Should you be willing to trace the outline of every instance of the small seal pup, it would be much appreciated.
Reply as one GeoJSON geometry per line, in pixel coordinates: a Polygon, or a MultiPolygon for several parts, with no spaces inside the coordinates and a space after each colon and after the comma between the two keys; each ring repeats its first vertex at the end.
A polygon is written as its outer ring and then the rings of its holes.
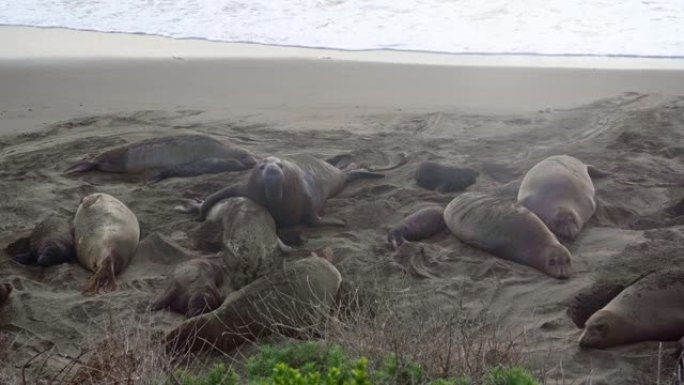
{"type": "Polygon", "coordinates": [[[579,340],[579,346],[586,348],[597,348],[602,349],[620,345],[646,341],[676,341],[684,336],[684,271],[680,270],[658,272],[646,276],[624,290],[600,310],[595,313],[587,320],[584,331],[579,340]]]}
{"type": "Polygon", "coordinates": [[[444,212],[444,221],[451,232],[461,241],[488,252],[496,256],[535,268],[554,278],[563,279],[569,278],[571,274],[571,254],[556,238],[536,215],[518,203],[500,198],[493,198],[481,193],[470,192],[461,194],[448,204],[444,212]]]}
{"type": "Polygon", "coordinates": [[[389,231],[387,239],[392,248],[396,249],[406,241],[419,241],[430,237],[445,229],[446,225],[444,221],[444,208],[439,206],[431,206],[422,209],[406,217],[396,226],[389,231]]]}
{"type": "Polygon", "coordinates": [[[341,276],[338,270],[327,260],[314,254],[311,256],[286,265],[284,269],[275,271],[228,295],[222,305],[214,311],[187,320],[164,336],[165,343],[170,351],[180,352],[201,350],[207,348],[215,348],[224,352],[229,352],[243,343],[268,334],[275,330],[291,335],[297,330],[317,325],[324,320],[333,305],[341,283],[341,276]]]}
{"type": "Polygon", "coordinates": [[[418,185],[426,189],[433,190],[443,193],[462,191],[471,185],[475,183],[479,172],[469,168],[459,168],[445,165],[432,161],[424,161],[419,166],[415,174],[415,178],[418,185]]]}
{"type": "Polygon", "coordinates": [[[245,182],[229,186],[208,196],[205,201],[187,201],[185,206],[177,207],[178,211],[187,212],[199,211],[200,220],[204,220],[209,210],[218,202],[226,198],[240,196],[247,197],[266,208],[273,217],[279,227],[288,227],[303,224],[314,226],[345,226],[345,221],[335,218],[325,218],[320,215],[326,200],[342,191],[346,185],[358,179],[372,179],[383,178],[385,175],[362,170],[342,171],[325,161],[308,154],[299,154],[281,158],[269,156],[256,165],[249,174],[245,182]]]}
{"type": "Polygon", "coordinates": [[[274,220],[267,210],[250,199],[242,197],[237,197],[224,200],[215,205],[210,211],[205,221],[201,224],[196,233],[197,247],[202,250],[212,252],[221,252],[233,289],[238,289],[264,275],[269,271],[275,268],[281,268],[284,261],[284,255],[291,252],[292,248],[284,244],[279,238],[276,232],[276,225],[274,220]]]}
{"type": "Polygon", "coordinates": [[[66,219],[56,214],[52,214],[37,224],[31,232],[29,236],[21,238],[7,246],[5,250],[13,259],[20,263],[28,265],[36,264],[44,267],[74,261],[75,255],[73,229],[71,223],[66,219]]]}
{"type": "Polygon", "coordinates": [[[76,254],[79,262],[94,273],[89,280],[83,292],[90,294],[100,291],[110,291],[116,289],[115,276],[128,265],[138,245],[140,233],[139,224],[136,216],[126,205],[109,194],[101,193],[94,193],[83,198],[74,217],[74,233],[76,244],[76,254]]]}
{"type": "Polygon", "coordinates": [[[544,159],[531,168],[524,177],[520,186],[517,197],[518,202],[537,215],[555,235],[566,241],[573,241],[577,236],[586,222],[591,218],[596,209],[596,204],[594,199],[595,191],[587,166],[576,158],[566,155],[556,155],[544,159]]]}
{"type": "Polygon", "coordinates": [[[219,307],[223,300],[219,288],[223,283],[226,270],[222,258],[218,257],[207,257],[194,259],[178,264],[168,281],[167,288],[151,304],[151,310],[160,310],[167,307],[176,312],[191,317],[213,310],[219,307]]]}
{"type": "Polygon", "coordinates": [[[2,282],[4,283],[0,283],[0,306],[1,306],[5,303],[13,289],[13,287],[10,283],[2,282]]]}
{"type": "Polygon", "coordinates": [[[140,173],[153,170],[157,172],[150,180],[150,184],[166,178],[177,176],[183,177],[228,171],[237,171],[249,169],[257,163],[254,157],[247,151],[239,147],[228,145],[206,135],[190,134],[183,135],[169,136],[148,139],[122,146],[105,152],[90,160],[83,160],[73,165],[63,172],[68,175],[95,170],[117,173],[140,173]]]}

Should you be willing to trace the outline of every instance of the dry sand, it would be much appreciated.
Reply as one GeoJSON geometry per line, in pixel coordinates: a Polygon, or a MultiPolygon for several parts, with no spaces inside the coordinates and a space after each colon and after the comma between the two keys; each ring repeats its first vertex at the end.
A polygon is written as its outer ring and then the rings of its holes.
{"type": "MultiPolygon", "coordinates": [[[[140,220],[143,242],[133,262],[118,279],[119,291],[88,298],[80,294],[89,273],[78,265],[64,265],[43,269],[21,266],[0,255],[0,277],[16,286],[10,301],[0,311],[0,330],[11,344],[7,364],[23,365],[32,355],[51,346],[66,356],[76,356],[85,340],[93,340],[109,321],[138,319],[156,332],[165,331],[184,317],[166,312],[147,314],[144,307],[164,285],[164,278],[178,262],[193,256],[191,235],[198,222],[171,209],[185,193],[204,195],[240,178],[245,173],[228,173],[184,179],[174,178],[147,187],[134,177],[94,173],[68,178],[59,173],[73,162],[113,146],[158,135],[199,131],[242,146],[261,156],[307,151],[323,157],[350,152],[360,165],[384,165],[398,152],[407,152],[409,163],[387,173],[386,180],[357,182],[326,204],[326,214],[348,220],[346,229],[309,229],[301,254],[330,245],[343,278],[362,284],[377,280],[401,293],[401,308],[441,308],[458,303],[473,311],[484,307],[501,318],[503,329],[524,332],[523,347],[533,368],[544,373],[547,380],[599,384],[654,383],[658,343],[644,343],[602,351],[580,350],[577,343],[580,332],[565,314],[564,302],[599,278],[636,274],[650,268],[666,268],[683,262],[684,228],[679,220],[657,229],[637,229],[631,224],[643,215],[663,224],[660,211],[684,196],[684,96],[684,75],[672,69],[547,68],[402,64],[389,64],[376,61],[299,58],[150,58],[72,57],[31,59],[29,54],[0,59],[0,211],[3,219],[0,246],[28,232],[36,222],[55,211],[71,215],[82,196],[97,191],[111,193],[130,206],[140,220]],[[569,154],[617,175],[596,182],[599,210],[571,247],[576,274],[571,280],[557,281],[525,266],[510,263],[463,245],[446,233],[422,243],[426,252],[394,255],[384,244],[387,230],[405,216],[431,203],[447,204],[454,195],[434,193],[417,187],[412,175],[420,161],[430,159],[479,170],[482,174],[469,190],[490,190],[521,178],[536,162],[552,154],[569,154]]],[[[674,363],[672,343],[664,345],[663,375],[669,375],[674,363]]]]}

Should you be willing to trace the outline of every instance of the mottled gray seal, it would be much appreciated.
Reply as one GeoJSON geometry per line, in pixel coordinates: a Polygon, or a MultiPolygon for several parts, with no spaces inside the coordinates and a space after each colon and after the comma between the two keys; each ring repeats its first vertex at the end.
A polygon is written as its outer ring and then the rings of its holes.
{"type": "Polygon", "coordinates": [[[219,308],[209,313],[187,320],[167,334],[164,339],[169,350],[179,352],[215,348],[228,353],[241,344],[277,330],[285,334],[292,334],[294,331],[317,325],[325,319],[333,304],[341,283],[340,272],[328,261],[315,255],[286,265],[284,269],[270,273],[236,292],[230,294],[219,308]]]}
{"type": "Polygon", "coordinates": [[[587,166],[576,158],[566,155],[556,155],[544,159],[531,168],[524,177],[520,186],[517,197],[518,202],[537,215],[553,233],[564,240],[571,241],[575,239],[585,223],[589,220],[596,210],[596,204],[594,199],[595,191],[587,166]]]}
{"type": "Polygon", "coordinates": [[[445,165],[432,161],[424,161],[419,166],[415,174],[416,181],[419,186],[431,190],[435,190],[442,193],[455,192],[464,190],[469,186],[475,183],[479,172],[469,168],[459,168],[445,165]]]}
{"type": "Polygon", "coordinates": [[[198,248],[211,252],[220,252],[226,266],[232,288],[238,289],[264,275],[269,271],[275,268],[282,268],[284,253],[288,253],[293,250],[284,244],[278,237],[274,220],[267,210],[250,199],[242,197],[237,197],[224,200],[212,207],[206,219],[198,229],[195,236],[198,248]]]}
{"type": "Polygon", "coordinates": [[[73,261],[75,256],[73,229],[70,222],[61,216],[52,214],[37,224],[28,237],[23,237],[13,242],[4,249],[8,255],[18,262],[23,264],[30,265],[36,264],[42,266],[49,266],[73,261]]]}
{"type": "Polygon", "coordinates": [[[155,182],[167,178],[177,176],[185,177],[218,172],[246,170],[254,166],[257,162],[249,152],[239,147],[228,145],[208,136],[193,134],[185,134],[147,139],[109,150],[97,156],[92,160],[84,160],[77,163],[65,170],[64,174],[73,174],[96,170],[117,173],[138,173],[150,171],[157,171],[150,181],[155,182]]]}
{"type": "Polygon", "coordinates": [[[384,175],[363,170],[342,171],[323,160],[307,154],[300,154],[280,158],[271,156],[264,159],[252,169],[245,182],[227,187],[208,196],[204,202],[190,202],[185,206],[177,209],[185,212],[198,211],[202,220],[216,203],[226,198],[240,196],[247,197],[266,208],[273,217],[280,228],[302,224],[313,226],[345,226],[345,221],[335,218],[324,218],[319,215],[327,199],[337,194],[349,183],[357,179],[370,178],[383,178],[384,175]]]}
{"type": "Polygon", "coordinates": [[[407,240],[410,241],[419,241],[427,238],[445,229],[446,225],[444,221],[444,208],[439,206],[431,206],[422,209],[406,217],[396,226],[389,231],[388,236],[388,241],[393,248],[396,249],[407,240]]]}
{"type": "Polygon", "coordinates": [[[13,289],[13,287],[10,283],[2,282],[4,283],[0,283],[0,306],[1,306],[5,303],[13,289]]]}
{"type": "Polygon", "coordinates": [[[676,341],[684,336],[684,272],[680,270],[653,273],[646,276],[625,289],[604,307],[589,318],[579,342],[581,347],[592,348],[607,348],[620,345],[646,341],[676,341]]]}
{"type": "Polygon", "coordinates": [[[101,290],[108,291],[116,289],[115,276],[128,265],[138,245],[140,233],[139,224],[136,216],[127,206],[113,196],[103,193],[94,193],[83,198],[77,210],[74,220],[74,232],[77,258],[82,265],[94,272],[88,282],[84,291],[86,293],[94,293],[101,290]]]}
{"type": "Polygon", "coordinates": [[[194,259],[178,264],[168,281],[167,286],[163,293],[156,298],[151,306],[152,310],[159,310],[167,307],[176,312],[192,317],[218,308],[223,301],[223,297],[219,289],[223,283],[226,270],[222,257],[208,257],[194,259]]]}
{"type": "Polygon", "coordinates": [[[516,202],[500,198],[493,198],[483,194],[473,192],[460,194],[448,204],[444,212],[444,219],[447,226],[456,237],[466,243],[502,258],[533,267],[555,278],[564,279],[571,275],[571,254],[556,238],[535,214],[516,202]]]}

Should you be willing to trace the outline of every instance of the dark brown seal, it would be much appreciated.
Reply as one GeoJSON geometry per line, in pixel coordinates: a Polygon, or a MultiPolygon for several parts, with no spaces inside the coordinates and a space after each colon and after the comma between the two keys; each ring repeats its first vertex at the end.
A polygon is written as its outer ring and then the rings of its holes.
{"type": "Polygon", "coordinates": [[[1,306],[5,303],[13,289],[13,287],[10,283],[2,282],[4,283],[0,283],[0,306],[1,306]]]}
{"type": "Polygon", "coordinates": [[[388,241],[395,250],[406,241],[419,241],[430,237],[445,229],[446,225],[444,221],[444,208],[439,206],[430,206],[422,209],[406,217],[395,227],[388,232],[388,241]]]}
{"type": "Polygon", "coordinates": [[[63,263],[72,262],[75,258],[75,252],[73,230],[71,223],[66,219],[54,213],[36,225],[28,237],[23,237],[8,245],[5,249],[8,255],[18,262],[23,264],[30,265],[49,266],[63,263]]]}
{"type": "Polygon", "coordinates": [[[600,310],[595,313],[587,320],[585,329],[579,341],[580,347],[601,349],[620,345],[646,341],[676,341],[684,336],[684,270],[655,272],[646,276],[625,289],[600,310]]]}
{"type": "Polygon", "coordinates": [[[65,170],[64,174],[73,174],[96,170],[117,173],[139,173],[156,170],[156,174],[152,177],[151,182],[155,182],[170,177],[179,176],[183,177],[228,171],[237,171],[249,169],[257,163],[254,157],[247,151],[238,147],[225,144],[209,136],[193,134],[188,134],[147,139],[110,150],[103,153],[90,160],[84,160],[77,163],[65,170]]]}
{"type": "Polygon", "coordinates": [[[271,333],[277,330],[290,336],[294,331],[316,326],[324,321],[334,302],[341,283],[341,276],[337,269],[326,259],[314,255],[294,262],[257,280],[238,291],[230,294],[219,308],[209,313],[189,319],[168,333],[164,339],[169,350],[178,352],[204,350],[214,348],[224,352],[229,352],[243,343],[271,333]]]}
{"type": "Polygon", "coordinates": [[[490,197],[481,193],[463,193],[451,201],[444,211],[445,224],[455,236],[462,241],[499,257],[535,268],[555,278],[564,279],[571,275],[571,254],[556,238],[539,218],[533,213],[518,203],[506,199],[490,197]]]}
{"type": "Polygon", "coordinates": [[[415,174],[415,178],[418,185],[424,188],[444,193],[462,191],[471,185],[475,183],[479,172],[469,168],[459,168],[451,166],[447,166],[433,161],[424,161],[419,166],[415,174]]]}
{"type": "Polygon", "coordinates": [[[204,202],[191,202],[187,205],[178,209],[184,212],[199,211],[200,219],[204,219],[211,208],[220,201],[227,198],[241,196],[249,198],[266,208],[273,217],[279,227],[287,227],[302,224],[313,226],[345,226],[345,221],[335,218],[322,218],[320,214],[327,200],[342,191],[346,185],[355,180],[367,178],[383,178],[384,175],[363,170],[342,171],[324,161],[307,154],[302,154],[279,158],[271,156],[258,163],[250,172],[245,182],[227,187],[208,196],[204,202]]]}
{"type": "Polygon", "coordinates": [[[222,258],[218,257],[197,258],[179,264],[174,270],[163,293],[156,298],[151,306],[152,310],[158,310],[168,307],[172,310],[188,317],[192,317],[218,308],[222,302],[223,298],[219,289],[223,283],[226,270],[222,258]]]}

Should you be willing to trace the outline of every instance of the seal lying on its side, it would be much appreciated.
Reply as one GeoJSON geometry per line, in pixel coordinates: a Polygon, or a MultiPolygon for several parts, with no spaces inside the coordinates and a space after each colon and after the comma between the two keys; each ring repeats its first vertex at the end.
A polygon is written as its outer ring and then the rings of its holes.
{"type": "Polygon", "coordinates": [[[218,308],[223,300],[219,288],[223,283],[226,270],[221,257],[211,257],[209,258],[197,258],[181,263],[175,268],[164,292],[155,299],[151,306],[152,310],[158,310],[169,307],[174,311],[192,317],[218,308]]]}
{"type": "Polygon", "coordinates": [[[333,304],[341,283],[341,276],[337,269],[325,259],[314,255],[289,264],[282,270],[276,271],[255,281],[236,292],[231,293],[220,307],[212,312],[187,320],[167,334],[164,339],[169,349],[176,352],[193,351],[215,348],[227,353],[245,342],[268,334],[276,330],[286,334],[291,334],[296,330],[314,326],[325,319],[333,304]]]}
{"type": "Polygon", "coordinates": [[[64,218],[58,215],[53,214],[37,224],[28,237],[23,237],[12,243],[5,248],[7,254],[20,263],[28,265],[36,264],[42,266],[47,266],[74,261],[75,253],[73,231],[71,224],[64,218]]]}
{"type": "Polygon", "coordinates": [[[76,242],[76,255],[80,263],[94,273],[89,280],[84,291],[86,293],[94,293],[100,290],[110,291],[116,289],[115,276],[128,265],[138,245],[140,233],[139,224],[136,216],[127,206],[112,196],[104,193],[94,193],[83,198],[74,218],[74,234],[76,242]]]}
{"type": "Polygon", "coordinates": [[[12,285],[8,283],[0,283],[0,306],[1,306],[5,303],[13,289],[12,285]]]}
{"type": "Polygon", "coordinates": [[[320,215],[326,200],[342,191],[346,185],[355,180],[366,178],[383,178],[385,175],[361,170],[343,171],[324,161],[307,154],[300,154],[279,158],[271,156],[265,159],[252,169],[244,183],[229,186],[208,196],[204,202],[190,202],[189,206],[181,207],[177,210],[185,212],[199,211],[200,219],[204,220],[210,209],[218,202],[226,198],[241,196],[249,198],[266,208],[273,217],[280,228],[304,224],[315,226],[345,226],[345,221],[335,218],[322,218],[320,215]]]}
{"type": "Polygon", "coordinates": [[[605,306],[594,314],[587,320],[584,332],[580,338],[579,346],[589,348],[607,348],[619,345],[645,341],[676,341],[684,336],[684,271],[680,270],[651,273],[625,289],[605,306]]]}
{"type": "Polygon", "coordinates": [[[533,267],[555,278],[564,279],[571,275],[571,254],[556,238],[536,215],[518,203],[499,198],[493,198],[480,193],[463,193],[451,201],[444,211],[444,219],[447,226],[456,237],[466,243],[502,258],[533,267]]]}
{"type": "Polygon", "coordinates": [[[235,146],[227,145],[209,136],[193,134],[180,135],[154,138],[144,140],[109,150],[97,156],[91,161],[85,160],[78,162],[63,172],[67,175],[95,170],[118,173],[139,173],[153,170],[157,172],[150,182],[156,182],[166,178],[177,176],[185,177],[211,173],[246,170],[254,166],[257,160],[247,151],[235,146]]]}
{"type": "Polygon", "coordinates": [[[469,168],[459,168],[445,165],[432,161],[424,161],[419,166],[415,174],[416,181],[419,186],[431,190],[435,190],[442,193],[455,192],[464,190],[471,185],[475,183],[479,172],[469,168]]]}
{"type": "Polygon", "coordinates": [[[388,236],[388,243],[395,249],[402,245],[405,241],[419,241],[427,238],[445,229],[446,225],[444,221],[444,208],[437,206],[431,206],[422,209],[410,215],[402,220],[399,224],[389,231],[388,236]]]}
{"type": "Polygon", "coordinates": [[[206,219],[197,230],[196,238],[198,248],[211,252],[220,252],[226,266],[232,288],[236,290],[255,280],[275,268],[282,268],[284,260],[283,254],[291,252],[292,248],[286,245],[278,238],[275,222],[267,210],[248,198],[238,197],[226,199],[220,202],[211,209],[206,219]]]}
{"type": "Polygon", "coordinates": [[[565,155],[558,155],[549,157],[541,161],[531,168],[522,180],[517,197],[518,202],[537,215],[555,235],[565,240],[570,241],[574,240],[584,225],[596,211],[596,204],[594,200],[595,190],[586,165],[576,158],[565,155]]]}

